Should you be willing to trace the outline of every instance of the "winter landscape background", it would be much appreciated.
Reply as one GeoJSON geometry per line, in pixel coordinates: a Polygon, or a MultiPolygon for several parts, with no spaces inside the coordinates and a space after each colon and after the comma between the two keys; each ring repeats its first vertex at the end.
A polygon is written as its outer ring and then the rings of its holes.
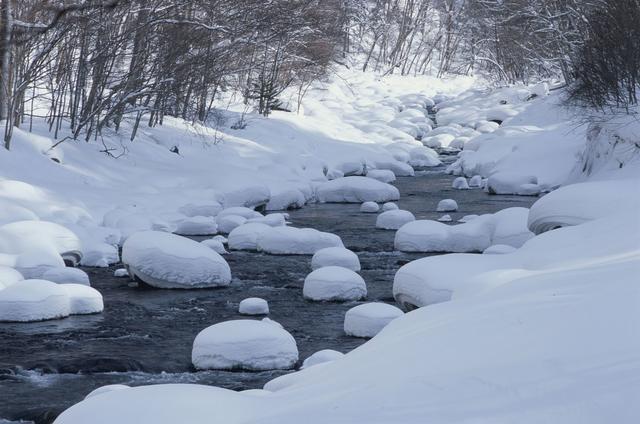
{"type": "Polygon", "coordinates": [[[102,423],[636,423],[640,418],[640,132],[637,98],[640,87],[640,2],[636,0],[183,0],[0,0],[0,12],[0,260],[0,421],[71,424],[102,423]]]}

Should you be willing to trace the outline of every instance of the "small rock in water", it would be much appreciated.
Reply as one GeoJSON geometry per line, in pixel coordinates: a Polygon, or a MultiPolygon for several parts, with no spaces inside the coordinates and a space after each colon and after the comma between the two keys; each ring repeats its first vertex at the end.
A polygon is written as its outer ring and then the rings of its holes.
{"type": "Polygon", "coordinates": [[[240,314],[249,315],[265,315],[269,314],[269,309],[268,302],[261,298],[253,297],[251,298],[246,298],[240,302],[238,310],[240,314]]]}
{"type": "Polygon", "coordinates": [[[366,284],[360,275],[349,269],[336,266],[326,266],[318,269],[310,273],[305,279],[303,289],[303,295],[305,299],[317,301],[338,301],[359,300],[365,297],[367,292],[366,284]]]}
{"type": "Polygon", "coordinates": [[[114,277],[121,278],[129,277],[129,274],[126,268],[119,268],[114,271],[114,277]]]}
{"type": "Polygon", "coordinates": [[[481,176],[479,175],[474,175],[469,181],[469,187],[479,188],[483,187],[483,180],[481,176]]]}
{"type": "Polygon", "coordinates": [[[346,312],[344,322],[344,330],[347,335],[366,338],[373,337],[383,329],[388,323],[404,314],[399,308],[385,303],[374,302],[360,305],[350,309],[346,312]]]}
{"type": "Polygon", "coordinates": [[[304,361],[300,369],[304,369],[323,363],[331,362],[344,356],[341,352],[329,349],[325,349],[314,353],[306,359],[304,361]]]}
{"type": "Polygon", "coordinates": [[[384,212],[393,210],[397,210],[399,209],[397,205],[393,202],[387,202],[382,205],[382,211],[384,212]]]}
{"type": "Polygon", "coordinates": [[[455,200],[451,199],[444,199],[439,202],[437,206],[437,212],[450,212],[457,211],[458,207],[457,203],[455,200]]]}
{"type": "Polygon", "coordinates": [[[360,271],[361,267],[358,256],[353,252],[343,247],[330,247],[328,248],[320,249],[312,256],[311,265],[313,270],[327,266],[338,266],[347,268],[353,271],[360,271]]]}
{"type": "Polygon", "coordinates": [[[377,203],[369,201],[371,202],[363,202],[360,208],[360,212],[367,213],[375,213],[379,211],[380,207],[377,203]]]}
{"type": "Polygon", "coordinates": [[[410,212],[405,210],[401,210],[390,210],[382,213],[377,217],[376,224],[376,228],[391,230],[397,230],[405,224],[411,222],[415,220],[415,216],[410,212]]]}
{"type": "Polygon", "coordinates": [[[444,222],[451,222],[452,220],[451,216],[447,214],[446,214],[437,219],[439,220],[437,221],[444,222]]]}
{"type": "Polygon", "coordinates": [[[464,177],[459,177],[455,178],[452,184],[452,188],[461,190],[468,189],[469,189],[469,185],[466,178],[464,177]]]}

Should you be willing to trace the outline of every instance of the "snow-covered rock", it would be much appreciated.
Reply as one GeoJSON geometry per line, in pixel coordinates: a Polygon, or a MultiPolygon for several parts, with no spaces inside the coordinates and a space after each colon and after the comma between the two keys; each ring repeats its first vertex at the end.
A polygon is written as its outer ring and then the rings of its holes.
{"type": "Polygon", "coordinates": [[[113,276],[117,278],[125,278],[129,277],[129,274],[126,268],[119,268],[114,271],[113,276]]]}
{"type": "Polygon", "coordinates": [[[67,267],[63,268],[52,268],[43,273],[42,279],[61,284],[78,284],[90,286],[89,276],[83,270],[76,268],[67,267]]]}
{"type": "Polygon", "coordinates": [[[389,184],[381,182],[371,178],[352,176],[337,179],[320,184],[316,190],[317,199],[321,202],[340,203],[359,203],[368,201],[381,202],[385,202],[391,200],[398,200],[400,196],[397,188],[389,184]]]}
{"type": "Polygon", "coordinates": [[[368,201],[370,202],[363,202],[360,208],[360,212],[367,213],[376,213],[380,210],[380,206],[375,202],[368,201]]]}
{"type": "Polygon", "coordinates": [[[439,218],[438,219],[439,222],[450,222],[452,221],[452,217],[450,215],[446,214],[444,215],[443,215],[439,218]]]}
{"type": "Polygon", "coordinates": [[[226,286],[231,282],[231,273],[227,262],[217,253],[202,244],[187,238],[164,232],[145,231],[136,233],[129,237],[123,247],[122,260],[131,276],[138,278],[148,285],[160,288],[183,288],[181,289],[226,286]]]}
{"type": "Polygon", "coordinates": [[[18,282],[24,280],[24,278],[21,273],[13,268],[1,265],[0,266],[0,290],[1,290],[18,282]]]}
{"type": "Polygon", "coordinates": [[[385,303],[375,302],[359,305],[348,310],[345,315],[344,322],[344,330],[347,335],[351,336],[368,338],[373,337],[381,331],[388,323],[404,314],[399,308],[385,303]]]}
{"type": "Polygon", "coordinates": [[[188,217],[204,216],[207,217],[214,217],[220,213],[223,209],[222,205],[218,202],[214,202],[198,203],[189,203],[182,206],[178,209],[178,212],[188,217]]]}
{"type": "Polygon", "coordinates": [[[397,230],[405,224],[415,220],[415,216],[411,212],[404,210],[397,209],[399,210],[390,210],[382,213],[377,217],[376,222],[376,228],[391,230],[397,230]]]}
{"type": "Polygon", "coordinates": [[[238,312],[245,315],[265,315],[269,314],[269,309],[268,302],[261,298],[254,297],[250,298],[246,298],[240,302],[238,312]]]}
{"type": "Polygon", "coordinates": [[[382,205],[382,210],[383,212],[395,210],[398,210],[399,208],[396,203],[392,202],[387,202],[382,205]]]}
{"type": "Polygon", "coordinates": [[[358,274],[351,270],[346,268],[335,266],[328,266],[312,271],[305,279],[303,289],[303,296],[307,299],[317,301],[340,301],[359,300],[365,297],[367,292],[365,281],[358,274]]]}
{"type": "Polygon", "coordinates": [[[195,216],[180,220],[176,225],[174,233],[181,235],[213,235],[217,233],[217,225],[214,218],[207,216],[195,216]]]}
{"type": "Polygon", "coordinates": [[[452,199],[443,199],[438,203],[436,211],[439,212],[453,212],[458,210],[458,206],[456,201],[452,199]]]}
{"type": "Polygon", "coordinates": [[[272,254],[313,254],[321,249],[329,247],[343,247],[343,244],[339,236],[309,228],[281,227],[273,227],[266,231],[260,233],[257,239],[257,250],[272,254]]]}
{"type": "Polygon", "coordinates": [[[272,227],[285,226],[287,222],[286,221],[289,215],[285,213],[270,213],[270,214],[256,218],[247,219],[246,223],[258,223],[267,225],[272,227]]]}
{"type": "Polygon", "coordinates": [[[102,312],[104,308],[103,299],[102,295],[95,289],[87,285],[77,284],[60,284],[65,289],[69,299],[70,314],[93,314],[102,312]]]}
{"type": "Polygon", "coordinates": [[[62,284],[57,284],[50,281],[35,279],[21,281],[1,290],[0,291],[0,321],[23,322],[38,321],[61,318],[68,316],[71,313],[69,297],[62,284]]]}
{"type": "Polygon", "coordinates": [[[233,250],[250,250],[254,251],[258,250],[257,241],[260,235],[271,230],[272,227],[262,223],[255,222],[253,223],[246,223],[233,229],[229,234],[228,241],[229,248],[233,250]]]}
{"type": "Polygon", "coordinates": [[[117,390],[129,389],[131,387],[123,384],[110,384],[112,385],[107,385],[99,387],[95,389],[85,396],[85,400],[95,396],[117,390]]]}
{"type": "Polygon", "coordinates": [[[441,165],[442,163],[438,157],[437,152],[431,148],[426,146],[419,146],[412,149],[408,152],[410,156],[409,164],[414,167],[432,167],[441,165]]]}
{"type": "Polygon", "coordinates": [[[219,212],[215,219],[221,218],[227,216],[241,216],[246,219],[259,218],[263,216],[263,215],[253,209],[247,207],[239,206],[226,208],[219,212]]]}
{"type": "Polygon", "coordinates": [[[469,183],[465,177],[456,177],[452,183],[452,188],[457,189],[469,189],[470,187],[469,183]]]}
{"type": "Polygon", "coordinates": [[[228,234],[232,232],[236,228],[246,223],[248,218],[238,215],[225,215],[223,216],[218,216],[216,219],[217,226],[219,231],[223,233],[228,234]]]}
{"type": "Polygon", "coordinates": [[[499,244],[495,244],[486,248],[482,253],[485,254],[505,254],[510,253],[518,249],[514,247],[509,245],[499,244]]]}
{"type": "Polygon", "coordinates": [[[201,331],[194,340],[192,352],[192,362],[196,369],[243,369],[256,371],[260,370],[289,369],[293,367],[298,360],[298,350],[294,338],[285,330],[268,322],[253,320],[232,320],[213,325],[201,331]]]}
{"type": "Polygon", "coordinates": [[[211,249],[217,253],[219,254],[223,254],[228,253],[225,248],[224,244],[218,239],[212,239],[209,239],[201,241],[200,243],[205,246],[211,249]]]}
{"type": "Polygon", "coordinates": [[[528,195],[538,195],[541,191],[541,187],[539,186],[537,177],[529,175],[524,175],[513,172],[497,172],[488,177],[486,188],[490,194],[505,194],[528,195]]]}
{"type": "Polygon", "coordinates": [[[392,182],[396,180],[396,176],[393,171],[385,169],[374,169],[367,172],[366,177],[370,178],[375,179],[384,183],[388,183],[392,182]]]}
{"type": "Polygon", "coordinates": [[[476,188],[482,188],[483,186],[483,181],[482,176],[478,175],[474,175],[474,176],[470,178],[468,183],[469,187],[476,188]]]}
{"type": "Polygon", "coordinates": [[[343,247],[328,247],[330,248],[319,249],[313,256],[311,262],[311,266],[313,270],[328,266],[337,266],[349,269],[353,271],[360,271],[361,268],[358,256],[353,252],[343,247]]]}
{"type": "Polygon", "coordinates": [[[344,357],[344,354],[338,351],[333,350],[329,349],[325,349],[316,352],[304,360],[301,369],[305,369],[319,364],[331,362],[344,357]]]}

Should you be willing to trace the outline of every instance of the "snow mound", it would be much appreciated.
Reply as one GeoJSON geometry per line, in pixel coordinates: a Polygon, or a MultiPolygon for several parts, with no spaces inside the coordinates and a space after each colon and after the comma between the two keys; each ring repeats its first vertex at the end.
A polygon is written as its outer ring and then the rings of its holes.
{"type": "Polygon", "coordinates": [[[320,202],[337,203],[359,203],[368,201],[379,202],[385,202],[391,200],[398,200],[400,196],[398,189],[391,185],[366,177],[351,176],[337,179],[322,183],[316,188],[316,197],[320,202]]]}
{"type": "Polygon", "coordinates": [[[63,285],[44,280],[34,279],[20,281],[0,291],[0,321],[22,322],[39,321],[67,317],[70,313],[70,303],[68,294],[63,285]]]}
{"type": "Polygon", "coordinates": [[[367,172],[366,177],[374,179],[380,181],[384,183],[388,183],[392,182],[396,180],[396,176],[393,171],[384,169],[374,169],[367,172]]]}
{"type": "Polygon", "coordinates": [[[263,215],[253,209],[247,207],[239,206],[232,207],[226,208],[219,212],[216,218],[221,218],[227,216],[241,216],[246,219],[259,218],[263,216],[263,215]]]}
{"type": "Polygon", "coordinates": [[[209,239],[201,241],[200,243],[205,246],[211,249],[217,253],[219,254],[223,254],[228,253],[225,248],[224,244],[218,239],[212,239],[209,239]]]}
{"type": "Polygon", "coordinates": [[[456,178],[455,178],[452,184],[452,188],[461,190],[470,188],[470,186],[466,178],[464,177],[458,177],[456,178]]]}
{"type": "Polygon", "coordinates": [[[392,202],[387,202],[382,205],[382,211],[384,212],[394,210],[398,210],[399,208],[396,203],[392,202]]]}
{"type": "Polygon", "coordinates": [[[205,217],[214,217],[220,213],[223,209],[222,205],[217,202],[210,202],[206,203],[192,203],[186,204],[182,206],[178,209],[178,212],[188,217],[204,216],[205,217]]]}
{"type": "Polygon", "coordinates": [[[303,295],[305,299],[317,301],[346,301],[363,299],[366,295],[367,291],[365,281],[358,274],[351,270],[346,268],[335,266],[327,266],[316,270],[310,273],[305,279],[303,289],[303,295]]]}
{"type": "Polygon", "coordinates": [[[178,222],[174,231],[172,231],[176,234],[188,236],[191,235],[195,236],[198,235],[213,235],[217,233],[217,226],[214,218],[206,216],[196,216],[184,219],[178,222]]]}
{"type": "Polygon", "coordinates": [[[61,284],[68,296],[69,300],[70,314],[93,314],[102,312],[104,308],[102,294],[90,286],[79,284],[61,284]]]}
{"type": "Polygon", "coordinates": [[[313,254],[321,249],[329,247],[343,247],[343,244],[339,236],[309,228],[281,227],[273,227],[266,231],[262,232],[257,239],[257,250],[272,254],[313,254]]]}
{"type": "Polygon", "coordinates": [[[444,214],[446,215],[443,215],[439,218],[438,219],[439,222],[450,222],[452,221],[452,217],[448,214],[444,214]]]}
{"type": "Polygon", "coordinates": [[[344,357],[344,354],[338,351],[333,350],[329,349],[325,349],[316,352],[304,360],[301,369],[305,369],[319,364],[331,362],[344,357]]]}
{"type": "Polygon", "coordinates": [[[232,320],[213,325],[201,331],[194,340],[192,352],[192,362],[196,369],[219,369],[223,370],[238,369],[250,370],[254,371],[292,368],[298,360],[298,350],[294,338],[285,330],[268,322],[252,320],[232,320]]]}
{"type": "Polygon", "coordinates": [[[52,268],[43,273],[42,279],[60,284],[78,284],[90,286],[89,276],[82,269],[66,267],[64,268],[52,268]]]}
{"type": "Polygon", "coordinates": [[[254,297],[250,298],[246,298],[240,302],[238,312],[245,315],[265,315],[269,314],[269,309],[268,302],[261,298],[254,297]]]}
{"type": "Polygon", "coordinates": [[[226,215],[224,216],[218,216],[216,219],[217,226],[219,231],[223,233],[228,234],[232,232],[236,228],[246,223],[248,218],[238,215],[226,215]]]}
{"type": "Polygon", "coordinates": [[[271,226],[258,222],[248,223],[238,226],[229,233],[228,240],[228,245],[231,250],[245,250],[258,251],[258,246],[257,241],[260,235],[271,230],[271,226]]]}
{"type": "Polygon", "coordinates": [[[458,210],[458,206],[456,201],[452,199],[443,199],[438,203],[436,211],[439,212],[453,212],[458,210]]]}
{"type": "Polygon", "coordinates": [[[270,211],[277,210],[299,209],[305,205],[307,199],[302,191],[294,187],[286,187],[276,190],[272,190],[270,199],[265,208],[265,209],[270,211]]]}
{"type": "Polygon", "coordinates": [[[483,186],[483,181],[482,176],[478,175],[474,175],[474,176],[470,178],[468,183],[469,187],[474,188],[482,188],[483,186]]]}
{"type": "Polygon", "coordinates": [[[349,269],[353,271],[360,271],[361,268],[358,256],[353,252],[343,247],[328,247],[330,248],[319,249],[313,256],[311,262],[311,266],[313,270],[328,266],[337,266],[349,269]]]}
{"type": "Polygon", "coordinates": [[[183,289],[225,286],[231,283],[231,273],[227,262],[218,254],[204,245],[187,238],[168,233],[152,231],[137,232],[129,237],[123,246],[122,260],[132,278],[138,278],[148,285],[159,288],[178,288],[183,289]]]}
{"type": "Polygon", "coordinates": [[[126,385],[120,384],[110,384],[112,385],[107,385],[99,387],[95,389],[85,396],[85,400],[95,396],[117,390],[129,389],[131,387],[126,385]]]}
{"type": "Polygon", "coordinates": [[[499,244],[494,244],[485,249],[482,253],[485,254],[505,254],[510,253],[518,249],[514,247],[509,245],[499,244]]]}
{"type": "Polygon", "coordinates": [[[0,290],[6,287],[8,287],[20,281],[24,280],[24,278],[20,272],[10,267],[0,265],[0,290]]]}
{"type": "Polygon", "coordinates": [[[360,212],[367,213],[376,213],[380,210],[380,206],[376,203],[374,202],[363,202],[360,208],[360,212]]]}
{"type": "Polygon", "coordinates": [[[287,224],[286,220],[289,215],[285,213],[272,213],[262,217],[248,219],[246,223],[258,223],[267,225],[273,227],[284,226],[287,224]]]}
{"type": "Polygon", "coordinates": [[[377,334],[388,324],[393,320],[405,314],[399,308],[385,303],[375,302],[359,305],[348,310],[345,315],[344,322],[344,330],[347,335],[351,336],[369,338],[373,337],[377,334]]]}
{"type": "Polygon", "coordinates": [[[377,217],[376,222],[376,228],[391,230],[396,230],[404,225],[409,222],[415,221],[415,216],[411,212],[404,210],[397,209],[399,210],[390,210],[382,213],[377,217]]]}
{"type": "Polygon", "coordinates": [[[433,167],[441,165],[442,163],[438,157],[438,153],[430,147],[424,146],[419,146],[413,148],[408,152],[410,156],[409,164],[414,167],[433,167]]]}
{"type": "Polygon", "coordinates": [[[129,274],[126,268],[119,268],[114,271],[113,276],[117,278],[125,278],[129,277],[129,274]]]}
{"type": "Polygon", "coordinates": [[[538,180],[536,176],[524,175],[513,172],[497,172],[488,177],[486,189],[491,194],[505,194],[528,195],[537,195],[541,192],[541,188],[538,184],[538,180]]]}

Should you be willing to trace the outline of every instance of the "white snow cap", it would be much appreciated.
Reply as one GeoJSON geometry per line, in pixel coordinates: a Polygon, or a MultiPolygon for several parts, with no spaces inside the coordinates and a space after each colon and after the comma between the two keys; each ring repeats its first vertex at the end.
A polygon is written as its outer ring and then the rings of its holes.
{"type": "Polygon", "coordinates": [[[264,216],[262,214],[250,208],[245,207],[241,206],[232,207],[226,208],[219,212],[216,218],[221,218],[227,216],[243,216],[245,219],[260,218],[264,216]]]}
{"type": "Polygon", "coordinates": [[[204,216],[205,217],[214,217],[220,213],[224,209],[220,203],[213,201],[215,202],[201,203],[192,203],[186,204],[178,209],[178,212],[188,217],[204,216]]]}
{"type": "Polygon", "coordinates": [[[21,273],[14,269],[6,266],[0,265],[0,290],[6,287],[8,287],[20,281],[25,280],[21,273]]]}
{"type": "Polygon", "coordinates": [[[257,240],[257,250],[272,254],[313,254],[322,248],[331,247],[343,247],[343,244],[339,236],[309,228],[281,227],[271,227],[270,229],[259,234],[257,240]]]}
{"type": "Polygon", "coordinates": [[[129,274],[126,268],[118,268],[120,269],[116,269],[113,274],[115,278],[124,278],[129,277],[129,274]]]}
{"type": "Polygon", "coordinates": [[[224,244],[218,239],[212,239],[209,239],[201,241],[200,243],[205,246],[211,249],[217,253],[219,254],[223,254],[228,253],[225,248],[224,244]]]}
{"type": "Polygon", "coordinates": [[[122,260],[132,277],[135,276],[147,284],[159,288],[183,288],[181,289],[226,286],[231,282],[231,273],[227,262],[217,253],[202,244],[187,238],[168,233],[152,231],[137,232],[129,237],[123,247],[122,260]]]}
{"type": "Polygon", "coordinates": [[[485,249],[482,253],[485,254],[505,254],[510,253],[518,249],[514,247],[509,245],[499,244],[494,244],[496,245],[492,245],[485,249]]]}
{"type": "Polygon", "coordinates": [[[345,315],[344,324],[344,330],[346,334],[351,336],[368,338],[373,337],[383,329],[388,323],[404,314],[399,308],[385,303],[375,302],[359,305],[348,310],[345,315]]]}
{"type": "Polygon", "coordinates": [[[131,387],[126,385],[120,384],[113,384],[111,385],[107,385],[99,387],[95,389],[85,396],[85,399],[88,399],[94,396],[95,396],[113,391],[118,390],[128,389],[131,387]]]}
{"type": "Polygon", "coordinates": [[[376,202],[363,202],[360,208],[360,212],[367,213],[375,213],[379,211],[380,207],[376,202]]]}
{"type": "Polygon", "coordinates": [[[46,320],[67,317],[70,313],[70,306],[69,297],[63,285],[44,280],[32,279],[18,282],[0,291],[0,321],[25,322],[46,320]]]}
{"type": "Polygon", "coordinates": [[[353,271],[360,271],[361,267],[358,256],[353,252],[343,247],[330,247],[328,248],[320,249],[312,256],[311,265],[313,270],[328,266],[338,266],[347,268],[353,271]]]}
{"type": "Polygon", "coordinates": [[[470,187],[469,183],[465,177],[456,177],[452,183],[452,188],[457,189],[469,189],[470,187]]]}
{"type": "Polygon", "coordinates": [[[102,295],[95,289],[87,285],[77,284],[60,284],[66,291],[69,297],[70,310],[70,314],[90,314],[102,312],[104,308],[102,295]]]}
{"type": "Polygon", "coordinates": [[[328,349],[324,349],[316,352],[304,360],[301,369],[305,369],[319,364],[331,362],[341,358],[345,355],[343,353],[335,350],[328,349]]]}
{"type": "Polygon", "coordinates": [[[64,268],[53,268],[48,270],[43,274],[42,279],[53,282],[61,284],[71,283],[74,284],[80,284],[90,286],[90,282],[89,277],[86,272],[82,270],[77,268],[66,267],[64,268]]]}
{"type": "Polygon", "coordinates": [[[254,297],[250,298],[246,298],[240,302],[238,312],[245,315],[265,315],[269,314],[269,309],[268,302],[261,298],[254,297]]]}
{"type": "Polygon", "coordinates": [[[400,196],[398,189],[391,185],[371,178],[356,176],[350,176],[333,180],[320,184],[316,190],[316,197],[320,202],[341,203],[359,203],[368,201],[381,202],[385,202],[391,200],[398,200],[400,196]]]}
{"type": "Polygon", "coordinates": [[[265,232],[270,231],[272,227],[263,223],[256,222],[252,223],[246,223],[237,227],[230,232],[228,238],[228,245],[231,250],[250,250],[254,251],[258,250],[257,240],[259,236],[265,232]]]}
{"type": "Polygon", "coordinates": [[[478,188],[484,187],[483,186],[483,180],[482,176],[478,175],[474,175],[474,176],[470,178],[468,183],[469,187],[478,188]]]}
{"type": "Polygon", "coordinates": [[[367,172],[366,176],[369,178],[375,179],[384,183],[388,183],[392,182],[396,180],[396,176],[393,171],[385,169],[374,169],[367,172]]]}
{"type": "Polygon", "coordinates": [[[443,215],[439,218],[438,219],[439,222],[450,222],[452,221],[452,217],[450,215],[446,214],[444,215],[443,215]]]}
{"type": "Polygon", "coordinates": [[[382,211],[384,212],[394,210],[398,210],[399,208],[396,203],[392,202],[387,202],[382,205],[382,211]]]}
{"type": "Polygon", "coordinates": [[[439,212],[450,212],[457,211],[458,207],[457,203],[455,200],[451,199],[443,199],[438,203],[436,211],[439,212]]]}
{"type": "Polygon", "coordinates": [[[175,233],[181,235],[213,235],[217,233],[217,225],[214,218],[207,216],[195,216],[180,220],[176,225],[175,233]]]}
{"type": "Polygon", "coordinates": [[[390,210],[382,213],[377,217],[376,222],[376,228],[391,230],[397,230],[405,224],[411,222],[415,220],[415,216],[410,212],[405,210],[401,210],[390,210]]]}
{"type": "Polygon", "coordinates": [[[219,231],[223,233],[228,234],[236,228],[246,223],[247,218],[239,215],[224,215],[216,217],[216,221],[219,231]]]}
{"type": "Polygon", "coordinates": [[[232,320],[213,325],[201,331],[194,340],[192,352],[192,362],[196,369],[234,369],[259,370],[288,369],[292,368],[298,360],[298,350],[294,338],[285,330],[267,321],[247,320],[232,320]]]}
{"type": "Polygon", "coordinates": [[[367,292],[365,281],[358,274],[351,270],[346,268],[335,266],[327,266],[316,270],[310,273],[305,279],[303,289],[303,294],[304,298],[316,301],[338,301],[359,300],[365,297],[367,292]]]}
{"type": "Polygon", "coordinates": [[[505,194],[528,195],[538,195],[541,191],[541,187],[539,186],[537,177],[530,175],[524,175],[514,172],[497,172],[488,177],[486,188],[490,194],[505,194]]]}

